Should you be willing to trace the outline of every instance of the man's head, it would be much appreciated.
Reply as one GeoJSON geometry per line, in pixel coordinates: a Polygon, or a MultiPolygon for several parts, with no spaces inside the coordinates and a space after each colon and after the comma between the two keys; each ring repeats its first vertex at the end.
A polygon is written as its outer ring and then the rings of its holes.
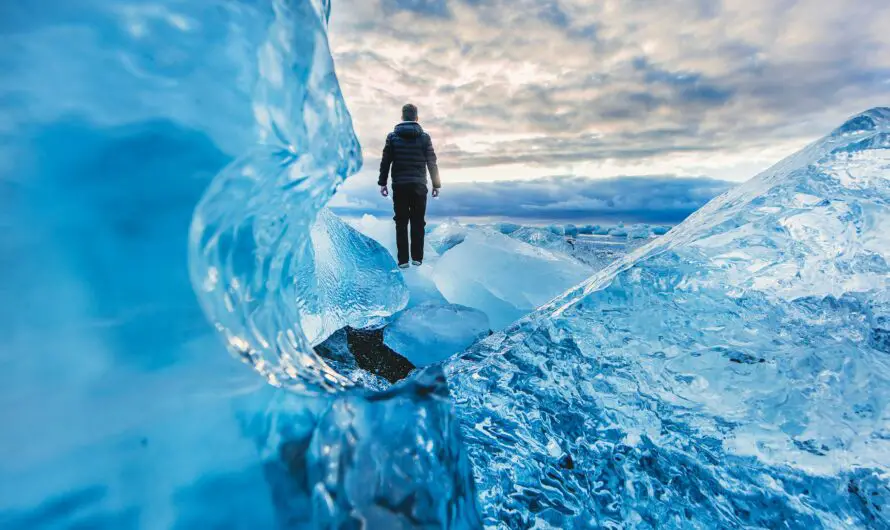
{"type": "Polygon", "coordinates": [[[418,117],[418,110],[416,106],[412,104],[408,103],[402,107],[402,121],[417,121],[418,117]]]}

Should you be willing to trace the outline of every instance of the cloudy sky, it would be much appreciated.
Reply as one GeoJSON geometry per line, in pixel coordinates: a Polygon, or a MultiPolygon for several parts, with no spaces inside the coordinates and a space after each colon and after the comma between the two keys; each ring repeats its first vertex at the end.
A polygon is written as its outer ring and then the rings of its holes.
{"type": "Polygon", "coordinates": [[[388,204],[374,196],[374,181],[385,136],[399,119],[400,105],[409,101],[419,105],[421,123],[434,139],[444,183],[442,198],[431,208],[434,215],[602,219],[661,209],[667,219],[696,208],[732,183],[744,180],[842,123],[849,115],[890,102],[890,1],[880,0],[334,0],[330,39],[341,84],[364,150],[365,170],[350,181],[336,200],[343,210],[388,210],[388,204]]]}

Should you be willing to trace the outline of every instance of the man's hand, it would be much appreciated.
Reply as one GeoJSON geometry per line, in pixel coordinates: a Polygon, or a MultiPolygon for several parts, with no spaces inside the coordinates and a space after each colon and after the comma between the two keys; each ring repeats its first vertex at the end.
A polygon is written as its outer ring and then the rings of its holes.
{"type": "Polygon", "coordinates": [[[389,193],[387,186],[381,186],[380,188],[380,192],[381,196],[386,197],[388,197],[389,193]]]}
{"type": "Polygon", "coordinates": [[[432,192],[432,196],[433,198],[437,198],[439,195],[439,188],[433,188],[432,192]]]}

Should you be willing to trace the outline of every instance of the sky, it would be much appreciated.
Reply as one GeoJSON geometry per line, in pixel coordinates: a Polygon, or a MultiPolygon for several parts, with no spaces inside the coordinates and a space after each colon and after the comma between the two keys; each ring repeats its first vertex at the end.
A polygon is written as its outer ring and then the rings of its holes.
{"type": "Polygon", "coordinates": [[[848,117],[872,107],[890,105],[890,1],[885,0],[395,0],[334,0],[330,36],[338,77],[363,150],[365,169],[346,183],[333,204],[349,213],[389,211],[389,203],[376,196],[375,180],[385,136],[399,120],[402,103],[418,105],[421,125],[433,136],[443,182],[442,196],[431,208],[432,215],[491,216],[537,219],[588,219],[681,218],[737,182],[744,181],[840,125],[848,117]]]}

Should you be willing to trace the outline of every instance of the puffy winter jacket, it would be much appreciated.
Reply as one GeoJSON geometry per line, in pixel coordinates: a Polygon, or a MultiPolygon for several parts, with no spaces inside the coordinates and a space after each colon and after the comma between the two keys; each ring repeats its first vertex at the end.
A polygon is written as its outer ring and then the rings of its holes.
{"type": "Polygon", "coordinates": [[[426,185],[427,181],[426,173],[428,168],[433,187],[437,189],[441,187],[437,165],[437,160],[430,136],[415,122],[402,122],[397,125],[391,133],[387,136],[380,167],[378,185],[386,186],[391,167],[392,185],[419,183],[426,185]]]}

